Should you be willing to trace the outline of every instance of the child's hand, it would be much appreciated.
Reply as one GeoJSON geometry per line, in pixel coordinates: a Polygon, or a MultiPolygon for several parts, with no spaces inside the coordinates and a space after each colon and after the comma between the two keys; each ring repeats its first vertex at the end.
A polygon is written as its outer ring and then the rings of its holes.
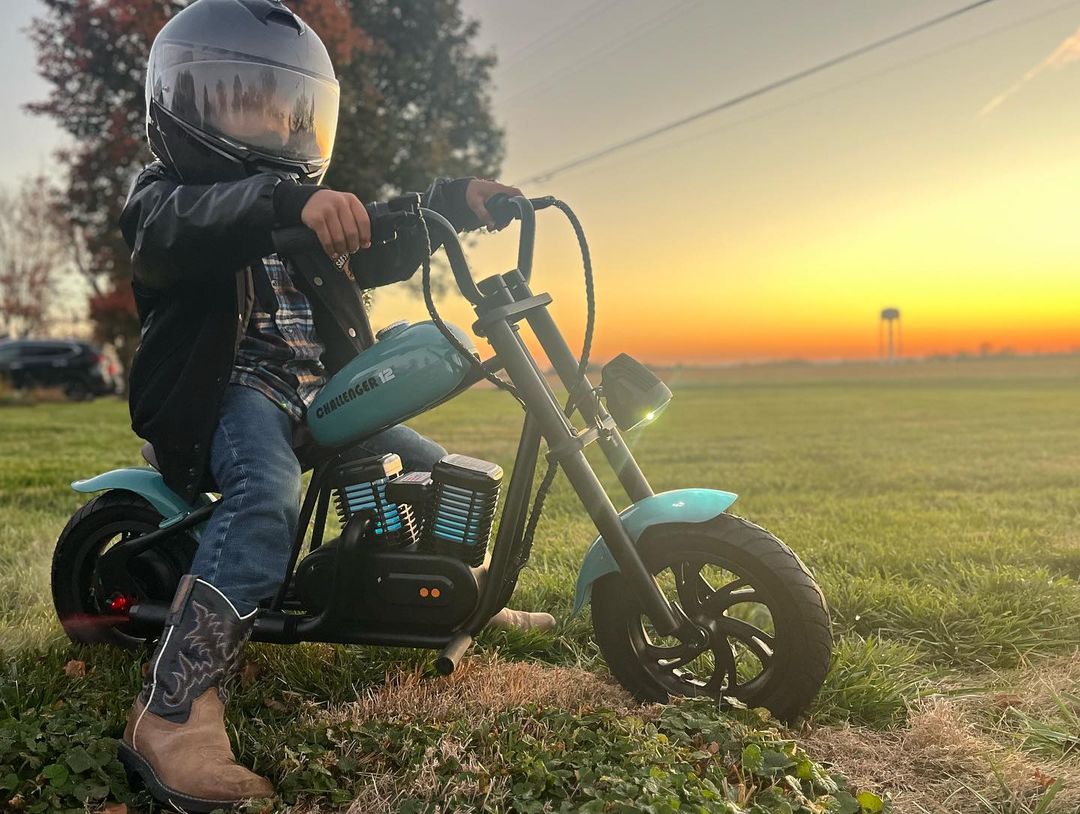
{"type": "Polygon", "coordinates": [[[354,194],[325,189],[314,193],[308,200],[301,213],[301,221],[316,233],[326,253],[334,260],[341,256],[354,253],[361,248],[371,248],[371,226],[366,209],[354,194]]]}
{"type": "Polygon", "coordinates": [[[465,195],[467,204],[480,221],[485,224],[488,229],[493,231],[497,228],[495,221],[485,207],[485,202],[496,194],[503,193],[511,197],[519,196],[523,194],[520,189],[502,184],[495,181],[483,179],[474,179],[467,186],[465,195]]]}

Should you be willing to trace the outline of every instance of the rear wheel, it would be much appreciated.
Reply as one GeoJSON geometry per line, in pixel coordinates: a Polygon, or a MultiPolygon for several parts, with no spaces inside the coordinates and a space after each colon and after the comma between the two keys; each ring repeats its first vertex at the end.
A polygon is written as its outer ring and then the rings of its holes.
{"type": "Polygon", "coordinates": [[[94,396],[87,383],[81,380],[75,380],[70,382],[65,386],[64,391],[65,395],[68,400],[78,402],[92,400],[94,396]]]}
{"type": "Polygon", "coordinates": [[[145,644],[145,637],[127,620],[127,609],[141,601],[170,602],[181,577],[189,571],[196,547],[195,540],[183,533],[163,538],[158,544],[128,560],[122,578],[110,578],[106,568],[99,568],[102,558],[118,543],[155,531],[163,517],[142,497],[128,491],[112,490],[94,498],[73,515],[59,537],[52,561],[52,594],[57,615],[69,638],[76,643],[104,643],[127,648],[136,648],[145,644]]]}
{"type": "Polygon", "coordinates": [[[708,639],[699,646],[685,645],[676,638],[660,636],[653,628],[625,578],[619,573],[608,574],[593,585],[592,614],[596,640],[613,674],[639,701],[666,702],[673,696],[707,696],[732,699],[751,707],[765,707],[783,721],[794,719],[809,706],[822,685],[830,663],[832,642],[829,615],[823,595],[808,570],[791,549],[759,526],[726,513],[709,522],[697,524],[667,524],[647,529],[638,545],[644,562],[675,609],[708,631],[708,639]]]}

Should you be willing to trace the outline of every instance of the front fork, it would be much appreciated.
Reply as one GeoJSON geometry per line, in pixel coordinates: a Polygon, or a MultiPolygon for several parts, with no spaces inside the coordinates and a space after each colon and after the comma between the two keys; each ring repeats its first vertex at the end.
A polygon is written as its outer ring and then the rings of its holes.
{"type": "Polygon", "coordinates": [[[685,617],[678,617],[641,559],[615,508],[584,454],[584,446],[592,439],[584,437],[593,432],[632,502],[654,494],[610,418],[602,408],[588,379],[578,369],[578,364],[544,304],[523,313],[563,383],[574,398],[578,410],[593,427],[580,434],[576,432],[516,331],[507,319],[483,320],[485,314],[492,309],[524,301],[533,297],[523,276],[517,270],[500,277],[490,277],[478,284],[485,300],[476,309],[488,339],[515,386],[521,391],[529,411],[548,446],[550,454],[558,461],[623,573],[639,596],[644,610],[659,634],[696,638],[698,633],[685,617]]]}
{"type": "MultiPolygon", "coordinates": [[[[593,425],[608,417],[587,377],[579,369],[579,364],[546,307],[527,312],[526,320],[540,341],[561,380],[571,394],[576,397],[575,405],[587,423],[593,425]]],[[[613,427],[598,438],[601,449],[632,503],[653,496],[654,492],[617,429],[613,427]]],[[[515,302],[534,296],[520,271],[514,270],[502,276],[515,302]]]]}

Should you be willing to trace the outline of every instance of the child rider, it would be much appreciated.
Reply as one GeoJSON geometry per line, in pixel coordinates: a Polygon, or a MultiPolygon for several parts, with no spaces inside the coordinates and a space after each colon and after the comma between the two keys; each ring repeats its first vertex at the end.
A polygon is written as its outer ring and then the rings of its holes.
{"type": "MultiPolygon", "coordinates": [[[[328,53],[317,35],[278,0],[196,0],[170,19],[152,45],[146,85],[148,138],[156,160],[138,175],[121,216],[121,230],[132,251],[134,293],[142,328],[129,382],[133,430],[150,443],[166,483],[187,501],[213,485],[222,497],[203,533],[189,574],[180,583],[141,692],[132,707],[119,751],[122,761],[161,801],[186,811],[208,811],[274,793],[269,782],[235,763],[224,724],[223,685],[252,629],[258,604],[275,593],[285,575],[298,518],[301,468],[294,439],[308,405],[329,376],[362,350],[363,289],[405,280],[415,272],[428,248],[419,235],[404,233],[394,242],[372,247],[367,212],[356,196],[318,186],[330,162],[338,111],[338,86],[328,53]],[[321,244],[318,275],[300,271],[313,265],[274,253],[272,230],[302,224],[314,230],[321,244]]],[[[495,193],[521,194],[492,180],[435,180],[423,201],[462,230],[494,225],[483,203],[495,193]]],[[[438,444],[401,425],[365,442],[367,453],[397,452],[408,469],[429,469],[445,452],[438,444]]],[[[503,610],[493,621],[506,626],[551,627],[551,616],[503,610]]]]}

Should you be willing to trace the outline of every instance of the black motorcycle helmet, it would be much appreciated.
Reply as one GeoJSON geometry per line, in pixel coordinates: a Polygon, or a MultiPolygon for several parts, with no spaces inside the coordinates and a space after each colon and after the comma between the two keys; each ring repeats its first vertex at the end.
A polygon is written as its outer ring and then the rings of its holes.
{"type": "Polygon", "coordinates": [[[146,86],[147,132],[152,152],[189,184],[238,180],[261,171],[278,171],[294,176],[302,182],[319,183],[329,165],[337,127],[339,88],[329,55],[318,35],[278,0],[196,0],[168,21],[154,40],[149,60],[146,86]]]}

